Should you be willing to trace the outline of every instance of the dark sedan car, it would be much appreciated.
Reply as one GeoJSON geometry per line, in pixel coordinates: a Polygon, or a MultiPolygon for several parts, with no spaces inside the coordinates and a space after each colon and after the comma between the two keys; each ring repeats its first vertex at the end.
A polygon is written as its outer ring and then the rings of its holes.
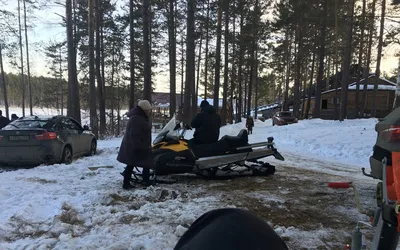
{"type": "Polygon", "coordinates": [[[273,126],[278,125],[286,125],[299,122],[298,121],[298,119],[294,116],[293,112],[287,111],[282,111],[275,113],[275,114],[272,118],[272,124],[273,126]]]}
{"type": "Polygon", "coordinates": [[[376,143],[373,148],[373,154],[370,159],[371,174],[376,178],[382,180],[382,160],[386,157],[388,161],[387,165],[391,165],[392,157],[391,152],[400,152],[400,107],[393,111],[388,115],[384,118],[380,120],[380,122],[376,124],[375,129],[377,133],[377,138],[376,143]]]}
{"type": "Polygon", "coordinates": [[[73,119],[65,116],[32,116],[18,119],[10,123],[0,131],[0,164],[17,166],[26,165],[38,165],[44,163],[64,163],[68,164],[72,162],[75,157],[94,155],[96,153],[97,143],[95,135],[91,132],[87,126],[83,127],[73,119]]]}

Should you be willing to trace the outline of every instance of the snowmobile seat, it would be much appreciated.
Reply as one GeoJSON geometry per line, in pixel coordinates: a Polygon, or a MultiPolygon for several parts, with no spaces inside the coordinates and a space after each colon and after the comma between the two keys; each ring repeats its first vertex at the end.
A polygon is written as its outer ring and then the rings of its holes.
{"type": "Polygon", "coordinates": [[[248,142],[248,134],[247,130],[243,129],[242,129],[237,136],[228,136],[226,135],[221,138],[221,141],[225,141],[232,147],[242,146],[247,144],[248,142]]]}

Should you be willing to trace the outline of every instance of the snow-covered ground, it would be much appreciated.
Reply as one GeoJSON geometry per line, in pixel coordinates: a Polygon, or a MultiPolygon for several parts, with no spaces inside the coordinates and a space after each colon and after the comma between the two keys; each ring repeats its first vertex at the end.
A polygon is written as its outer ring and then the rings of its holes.
{"type": "MultiPolygon", "coordinates": [[[[272,178],[266,177],[249,178],[236,181],[233,188],[228,188],[231,182],[209,182],[188,180],[171,185],[163,185],[130,191],[123,190],[121,172],[124,166],[116,161],[116,157],[121,137],[99,142],[99,152],[96,156],[78,159],[71,165],[51,165],[0,173],[0,249],[172,249],[181,235],[194,220],[206,211],[220,207],[236,206],[254,209],[253,204],[246,204],[246,199],[274,209],[289,209],[292,204],[303,205],[306,209],[309,203],[296,195],[300,187],[292,186],[301,181],[306,184],[317,179],[317,188],[313,188],[312,197],[318,198],[310,209],[326,198],[326,202],[337,202],[337,213],[349,215],[355,220],[359,218],[353,204],[351,193],[342,192],[340,197],[336,196],[336,191],[326,191],[326,181],[342,179],[346,172],[352,178],[359,177],[358,181],[364,188],[365,192],[373,192],[373,181],[362,177],[359,166],[368,167],[368,161],[376,136],[374,128],[377,121],[373,119],[345,121],[343,122],[316,120],[301,121],[293,125],[272,128],[270,120],[256,123],[254,134],[249,136],[251,142],[265,141],[268,136],[274,136],[278,148],[287,161],[278,164],[277,173],[272,178]],[[250,182],[253,186],[252,191],[247,194],[237,186],[250,182]],[[112,166],[112,168],[101,168],[92,171],[87,168],[96,166],[112,166]],[[310,171],[310,169],[326,173],[322,175],[310,171]],[[247,196],[242,201],[234,198],[247,196]]],[[[294,249],[302,247],[314,248],[324,243],[329,235],[336,235],[338,243],[350,235],[351,231],[338,231],[323,224],[311,229],[298,225],[284,224],[284,217],[281,223],[270,220],[277,232],[288,240],[288,244],[294,249]]],[[[244,127],[244,123],[226,126],[221,129],[221,136],[226,134],[235,135],[244,127]]],[[[316,214],[325,212],[316,209],[316,214]]],[[[314,216],[310,213],[304,216],[314,216]]]]}

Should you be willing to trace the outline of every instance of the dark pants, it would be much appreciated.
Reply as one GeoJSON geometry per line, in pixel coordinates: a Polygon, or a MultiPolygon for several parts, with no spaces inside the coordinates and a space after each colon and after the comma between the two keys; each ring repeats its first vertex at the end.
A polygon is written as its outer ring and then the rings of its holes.
{"type": "Polygon", "coordinates": [[[252,134],[253,129],[254,128],[250,127],[248,129],[248,134],[252,134]]]}
{"type": "Polygon", "coordinates": [[[180,239],[173,250],[184,250],[188,249],[193,250],[229,250],[257,250],[262,249],[281,250],[287,250],[288,248],[285,243],[275,232],[269,225],[259,218],[245,210],[229,208],[227,209],[218,209],[205,213],[194,222],[180,239]]]}
{"type": "MultiPolygon", "coordinates": [[[[125,185],[130,184],[131,177],[133,172],[134,166],[130,165],[127,165],[124,172],[124,180],[123,182],[125,185]]],[[[148,182],[150,178],[150,169],[148,168],[143,168],[142,173],[142,178],[144,182],[148,182]]]]}

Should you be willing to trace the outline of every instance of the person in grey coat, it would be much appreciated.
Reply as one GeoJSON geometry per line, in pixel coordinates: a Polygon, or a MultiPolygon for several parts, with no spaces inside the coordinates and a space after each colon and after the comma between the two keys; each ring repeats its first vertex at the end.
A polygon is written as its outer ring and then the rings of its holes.
{"type": "Polygon", "coordinates": [[[117,159],[118,161],[127,165],[127,166],[124,172],[123,189],[129,189],[134,187],[130,183],[132,173],[134,167],[139,167],[143,168],[143,182],[146,184],[150,184],[149,178],[150,176],[150,170],[153,166],[151,146],[151,126],[150,121],[152,106],[147,100],[140,100],[138,105],[127,113],[129,119],[124,137],[121,143],[117,159]]]}

